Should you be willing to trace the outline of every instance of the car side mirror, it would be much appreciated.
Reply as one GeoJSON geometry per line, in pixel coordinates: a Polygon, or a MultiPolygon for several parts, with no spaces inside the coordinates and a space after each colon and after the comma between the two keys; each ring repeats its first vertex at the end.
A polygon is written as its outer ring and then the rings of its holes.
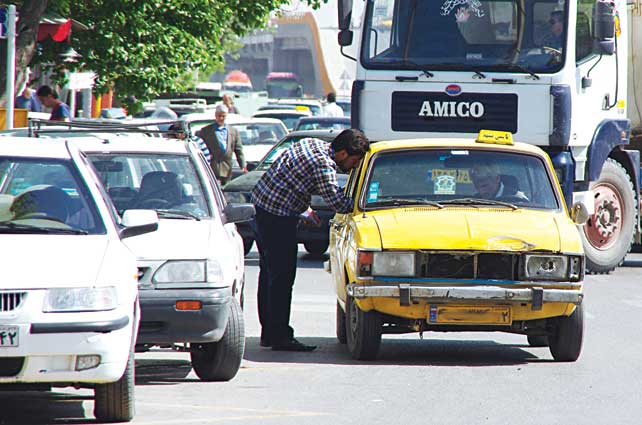
{"type": "Polygon", "coordinates": [[[599,54],[612,55],[615,51],[615,20],[614,5],[615,4],[599,0],[596,2],[593,16],[594,38],[594,51],[599,54]]]}
{"type": "Polygon", "coordinates": [[[148,233],[158,230],[159,219],[156,210],[133,209],[124,211],[122,218],[122,224],[124,227],[119,232],[120,238],[123,239],[148,233]]]}
{"type": "Polygon", "coordinates": [[[581,202],[574,202],[570,209],[570,215],[573,222],[579,225],[583,225],[587,221],[589,217],[589,213],[587,208],[585,204],[581,202]]]}
{"type": "Polygon", "coordinates": [[[223,211],[225,216],[225,223],[233,223],[244,222],[252,220],[255,214],[255,210],[254,205],[247,203],[240,204],[234,203],[228,203],[223,211]]]}

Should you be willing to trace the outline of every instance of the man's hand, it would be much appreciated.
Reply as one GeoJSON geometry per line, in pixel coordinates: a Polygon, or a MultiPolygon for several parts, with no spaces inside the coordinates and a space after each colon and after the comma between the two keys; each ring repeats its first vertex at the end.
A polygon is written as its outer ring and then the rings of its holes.
{"type": "Polygon", "coordinates": [[[247,167],[245,167],[241,169],[242,173],[247,173],[248,171],[247,167]]]}
{"type": "Polygon", "coordinates": [[[300,215],[305,225],[310,226],[316,227],[320,227],[321,225],[321,220],[317,214],[312,208],[308,208],[305,212],[300,215]]]}

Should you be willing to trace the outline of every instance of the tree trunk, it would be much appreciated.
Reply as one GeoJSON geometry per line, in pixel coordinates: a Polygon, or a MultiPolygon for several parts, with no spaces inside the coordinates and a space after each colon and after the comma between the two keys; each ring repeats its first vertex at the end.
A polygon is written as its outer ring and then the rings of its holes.
{"type": "MultiPolygon", "coordinates": [[[[47,8],[48,0],[24,0],[22,6],[19,7],[18,14],[19,19],[16,26],[17,37],[16,40],[16,67],[15,90],[14,96],[18,94],[18,91],[22,88],[28,77],[27,72],[27,68],[35,52],[39,24],[41,16],[47,8]]],[[[0,66],[0,107],[5,106],[7,93],[5,93],[6,87],[6,43],[2,43],[0,66]]]]}

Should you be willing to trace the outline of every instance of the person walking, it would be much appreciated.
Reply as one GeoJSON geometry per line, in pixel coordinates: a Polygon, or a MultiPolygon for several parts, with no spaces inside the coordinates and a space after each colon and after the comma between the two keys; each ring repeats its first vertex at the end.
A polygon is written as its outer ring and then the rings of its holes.
{"type": "Polygon", "coordinates": [[[228,108],[228,112],[231,113],[235,114],[239,114],[239,110],[238,109],[233,103],[232,97],[228,94],[224,94],[222,97],[222,103],[228,108]]]}
{"type": "Polygon", "coordinates": [[[169,127],[167,135],[168,137],[183,140],[187,139],[193,141],[201,150],[208,164],[211,164],[211,155],[209,150],[204,140],[197,136],[193,135],[189,135],[184,132],[183,127],[178,123],[174,123],[169,127]]]}
{"type": "Polygon", "coordinates": [[[260,267],[258,289],[258,307],[259,319],[262,327],[260,345],[276,351],[313,351],[317,346],[303,344],[294,338],[294,330],[289,326],[293,284],[295,280],[298,245],[296,237],[297,225],[301,215],[308,224],[320,225],[320,217],[309,207],[312,194],[320,195],[332,210],[343,213],[352,211],[354,200],[344,195],[337,181],[337,167],[346,172],[356,167],[369,149],[369,141],[363,133],[356,129],[345,129],[330,143],[314,138],[304,139],[294,144],[277,159],[259,180],[250,196],[257,212],[253,224],[260,257],[260,267]]]}
{"type": "Polygon", "coordinates": [[[333,92],[329,92],[326,97],[327,103],[324,108],[324,115],[331,117],[343,117],[344,115],[343,109],[338,105],[336,103],[336,94],[333,92]]]}
{"type": "Polygon", "coordinates": [[[48,85],[42,85],[37,91],[37,95],[42,105],[48,108],[51,108],[51,114],[49,119],[53,121],[63,121],[68,122],[71,120],[71,116],[69,106],[60,100],[56,92],[48,85]]]}
{"type": "Polygon", "coordinates": [[[232,177],[232,155],[235,155],[240,168],[243,173],[247,173],[247,168],[243,152],[243,145],[239,133],[235,128],[226,125],[226,120],[228,109],[225,105],[221,104],[216,107],[215,114],[215,122],[203,128],[195,134],[204,140],[211,155],[210,165],[215,175],[221,183],[221,185],[225,185],[232,177]]]}

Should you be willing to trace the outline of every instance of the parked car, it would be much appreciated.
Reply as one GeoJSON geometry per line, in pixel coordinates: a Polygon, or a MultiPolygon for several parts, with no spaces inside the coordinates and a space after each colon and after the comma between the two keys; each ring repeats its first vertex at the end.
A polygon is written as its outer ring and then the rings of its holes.
{"type": "Polygon", "coordinates": [[[232,379],[239,369],[244,350],[244,324],[242,310],[244,299],[244,264],[242,240],[234,223],[251,219],[254,213],[253,205],[228,205],[217,181],[199,148],[192,142],[136,136],[120,137],[107,134],[100,138],[84,138],[77,141],[97,171],[119,214],[123,215],[140,208],[155,209],[160,219],[159,230],[153,234],[130,238],[126,243],[137,258],[141,312],[140,328],[136,349],[142,352],[155,345],[168,346],[190,352],[192,367],[199,378],[208,381],[224,381],[232,379]]]}
{"type": "Polygon", "coordinates": [[[135,257],[122,241],[154,231],[159,225],[155,211],[145,210],[129,211],[121,217],[116,212],[94,171],[74,143],[59,139],[43,140],[7,136],[0,139],[0,252],[3,260],[0,270],[0,359],[2,366],[0,385],[31,390],[40,390],[66,386],[94,388],[94,415],[100,421],[130,421],[134,415],[134,348],[140,315],[137,286],[135,257]]]}
{"type": "MultiPolygon", "coordinates": [[[[238,130],[243,146],[243,151],[246,163],[249,168],[255,167],[258,163],[273,146],[288,133],[288,129],[281,120],[273,118],[249,118],[228,124],[238,130]]],[[[239,166],[235,157],[234,166],[238,170],[239,166]]]]}
{"type": "Polygon", "coordinates": [[[550,158],[539,147],[512,142],[511,133],[482,131],[476,140],[450,139],[423,139],[374,143],[359,168],[351,173],[346,189],[355,201],[354,211],[346,214],[337,214],[331,226],[329,267],[337,295],[336,335],[355,359],[375,359],[384,333],[439,331],[497,331],[524,334],[531,345],[548,346],[556,361],[575,361],[580,355],[583,337],[583,294],[584,256],[577,225],[588,218],[588,212],[579,204],[572,206],[570,218],[550,158]]]}
{"type": "Polygon", "coordinates": [[[280,119],[285,125],[288,131],[292,131],[300,118],[305,117],[312,116],[312,113],[308,110],[290,110],[271,109],[267,110],[263,110],[255,112],[253,116],[255,118],[271,118],[280,119]]]}
{"type": "MultiPolygon", "coordinates": [[[[278,157],[282,153],[288,149],[295,143],[305,138],[315,137],[330,143],[340,132],[335,130],[319,130],[315,131],[303,131],[290,133],[282,139],[271,149],[259,163],[254,170],[233,179],[224,186],[224,193],[229,203],[245,203],[250,202],[250,195],[256,183],[278,157]]],[[[305,226],[301,220],[297,229],[297,236],[298,242],[303,244],[308,252],[317,255],[323,254],[327,250],[329,241],[329,223],[334,213],[320,196],[311,196],[311,207],[316,210],[321,220],[321,227],[305,226]]],[[[243,239],[244,251],[246,256],[250,251],[255,239],[254,233],[249,223],[239,223],[238,229],[243,239]]],[[[337,175],[340,186],[344,186],[348,176],[342,172],[337,175]]]]}
{"type": "Polygon", "coordinates": [[[317,130],[331,129],[342,130],[350,127],[350,117],[339,117],[317,116],[300,118],[294,130],[294,131],[317,130]]]}
{"type": "Polygon", "coordinates": [[[317,99],[309,98],[280,98],[278,99],[270,99],[269,102],[270,104],[281,105],[292,105],[299,109],[309,109],[313,116],[322,115],[323,111],[323,106],[321,101],[317,99]]]}

